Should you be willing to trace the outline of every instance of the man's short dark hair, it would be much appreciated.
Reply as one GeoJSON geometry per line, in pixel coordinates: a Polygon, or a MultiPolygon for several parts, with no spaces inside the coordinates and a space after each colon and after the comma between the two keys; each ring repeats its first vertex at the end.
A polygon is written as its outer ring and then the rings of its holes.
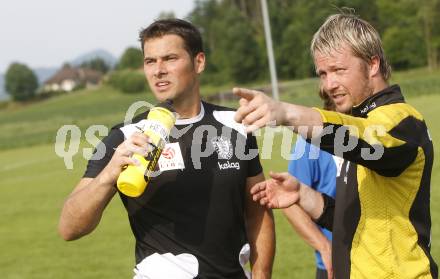
{"type": "Polygon", "coordinates": [[[200,32],[194,25],[184,20],[178,19],[162,19],[154,22],[150,25],[141,31],[139,35],[139,39],[141,43],[142,53],[144,50],[144,45],[147,40],[160,37],[171,34],[179,36],[183,39],[185,48],[193,59],[198,53],[203,52],[203,44],[200,32]]]}

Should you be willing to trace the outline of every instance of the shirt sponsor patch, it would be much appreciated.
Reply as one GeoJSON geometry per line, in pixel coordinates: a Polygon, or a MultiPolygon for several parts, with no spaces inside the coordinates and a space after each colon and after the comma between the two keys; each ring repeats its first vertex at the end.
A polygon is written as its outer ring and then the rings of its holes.
{"type": "Polygon", "coordinates": [[[233,153],[233,149],[231,141],[227,138],[226,138],[222,136],[218,137],[211,138],[211,142],[218,155],[218,159],[228,160],[232,158],[233,153]]]}
{"type": "Polygon", "coordinates": [[[167,143],[164,148],[158,162],[159,167],[160,171],[163,171],[179,169],[184,169],[185,167],[180,147],[178,142],[174,142],[176,143],[167,143]]]}

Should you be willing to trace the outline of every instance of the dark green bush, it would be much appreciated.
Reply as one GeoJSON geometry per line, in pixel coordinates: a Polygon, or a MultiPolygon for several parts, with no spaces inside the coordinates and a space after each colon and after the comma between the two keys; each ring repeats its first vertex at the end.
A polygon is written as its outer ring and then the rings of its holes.
{"type": "Polygon", "coordinates": [[[124,93],[136,93],[140,92],[145,91],[147,87],[147,83],[144,75],[142,72],[133,70],[123,70],[119,71],[116,71],[111,74],[108,80],[108,84],[116,89],[120,90],[124,93]]]}

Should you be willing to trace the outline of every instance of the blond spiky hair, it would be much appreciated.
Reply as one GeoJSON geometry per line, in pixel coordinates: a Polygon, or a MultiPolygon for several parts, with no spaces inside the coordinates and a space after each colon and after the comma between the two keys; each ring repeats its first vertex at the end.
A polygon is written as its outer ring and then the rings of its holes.
{"type": "Polygon", "coordinates": [[[311,53],[314,58],[316,51],[325,55],[330,55],[332,51],[338,51],[344,46],[348,46],[354,55],[369,63],[374,56],[377,56],[380,60],[380,71],[385,81],[389,79],[391,75],[391,68],[386,59],[379,34],[372,25],[352,13],[342,13],[329,16],[322,26],[318,30],[314,35],[311,44],[311,53]]]}

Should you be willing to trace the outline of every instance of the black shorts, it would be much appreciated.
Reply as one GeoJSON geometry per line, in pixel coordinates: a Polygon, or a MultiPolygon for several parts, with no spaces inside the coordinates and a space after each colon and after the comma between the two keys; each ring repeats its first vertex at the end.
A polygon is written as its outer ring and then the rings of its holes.
{"type": "Polygon", "coordinates": [[[326,279],[328,278],[327,273],[327,271],[326,270],[317,268],[316,271],[316,279],[326,279]]]}

